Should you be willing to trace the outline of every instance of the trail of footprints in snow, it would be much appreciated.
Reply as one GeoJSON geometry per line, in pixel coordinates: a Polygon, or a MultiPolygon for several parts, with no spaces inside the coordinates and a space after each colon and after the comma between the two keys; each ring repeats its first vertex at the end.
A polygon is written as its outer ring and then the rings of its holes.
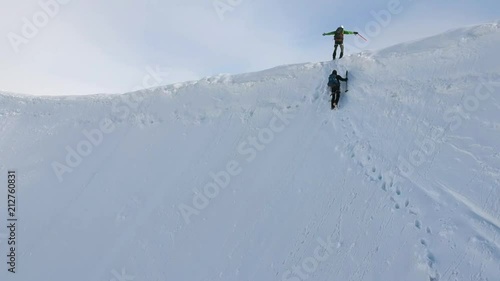
{"type": "MultiPolygon", "coordinates": [[[[415,231],[422,231],[424,228],[426,235],[432,235],[432,231],[430,227],[425,227],[420,220],[418,211],[410,206],[410,202],[409,198],[404,199],[404,203],[401,203],[401,197],[403,194],[400,184],[395,183],[396,173],[391,169],[387,169],[384,173],[373,160],[374,156],[369,142],[361,140],[356,131],[356,126],[350,122],[348,117],[343,117],[341,120],[344,131],[348,131],[352,128],[351,139],[348,133],[345,134],[346,139],[346,143],[351,159],[361,167],[368,178],[372,181],[377,182],[381,189],[385,192],[390,193],[389,199],[395,211],[405,209],[411,215],[415,217],[414,225],[415,231]],[[348,143],[354,138],[355,142],[354,145],[348,143]],[[349,126],[345,125],[349,121],[349,126]]],[[[429,248],[426,238],[421,238],[419,242],[424,247],[425,255],[425,262],[428,268],[429,281],[440,281],[440,275],[435,268],[436,258],[429,248]]]]}

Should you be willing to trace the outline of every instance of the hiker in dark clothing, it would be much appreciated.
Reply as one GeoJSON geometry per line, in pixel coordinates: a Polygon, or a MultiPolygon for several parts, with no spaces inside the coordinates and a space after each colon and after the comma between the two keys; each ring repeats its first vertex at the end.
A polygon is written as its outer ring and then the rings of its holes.
{"type": "Polygon", "coordinates": [[[329,79],[328,86],[330,87],[331,91],[332,100],[331,101],[331,110],[335,109],[338,105],[340,94],[340,81],[344,81],[344,82],[348,81],[348,78],[344,78],[339,75],[338,75],[336,70],[332,70],[334,71],[330,74],[329,79]]]}

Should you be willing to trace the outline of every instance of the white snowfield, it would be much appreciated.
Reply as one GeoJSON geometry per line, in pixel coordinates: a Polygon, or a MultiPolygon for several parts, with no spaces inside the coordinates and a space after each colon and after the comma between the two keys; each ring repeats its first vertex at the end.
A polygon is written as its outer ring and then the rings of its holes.
{"type": "Polygon", "coordinates": [[[447,280],[500,281],[500,26],[499,22],[451,31],[441,35],[375,52],[348,56],[339,61],[282,66],[261,72],[238,75],[224,75],[122,95],[104,95],[73,97],[38,97],[1,93],[0,103],[0,280],[85,281],[229,280],[248,281],[348,280],[443,281],[447,280]],[[349,92],[341,96],[339,110],[330,110],[327,76],[335,67],[343,75],[349,69],[349,92]],[[15,229],[9,229],[7,172],[16,171],[15,229]],[[15,264],[9,259],[11,235],[15,235],[15,264]]]}

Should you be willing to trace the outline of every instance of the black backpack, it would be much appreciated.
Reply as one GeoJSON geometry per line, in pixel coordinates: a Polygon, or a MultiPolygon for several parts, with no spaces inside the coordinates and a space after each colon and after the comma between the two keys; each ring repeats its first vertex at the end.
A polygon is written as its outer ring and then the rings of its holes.
{"type": "Polygon", "coordinates": [[[344,35],[343,28],[339,27],[335,32],[335,33],[334,37],[335,41],[343,41],[344,37],[344,35]]]}
{"type": "Polygon", "coordinates": [[[340,83],[338,79],[337,80],[337,75],[333,74],[330,74],[328,84],[328,86],[334,89],[339,89],[340,87],[340,83]]]}

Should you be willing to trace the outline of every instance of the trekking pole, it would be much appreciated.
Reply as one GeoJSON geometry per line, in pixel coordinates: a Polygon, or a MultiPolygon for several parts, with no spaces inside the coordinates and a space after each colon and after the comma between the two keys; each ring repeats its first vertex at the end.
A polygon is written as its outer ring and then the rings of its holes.
{"type": "Polygon", "coordinates": [[[363,37],[363,36],[358,33],[359,34],[355,34],[360,37],[364,40],[367,41],[367,39],[363,37]]]}
{"type": "Polygon", "coordinates": [[[348,71],[346,71],[346,79],[347,77],[346,86],[346,91],[344,92],[348,92],[348,71]]]}

